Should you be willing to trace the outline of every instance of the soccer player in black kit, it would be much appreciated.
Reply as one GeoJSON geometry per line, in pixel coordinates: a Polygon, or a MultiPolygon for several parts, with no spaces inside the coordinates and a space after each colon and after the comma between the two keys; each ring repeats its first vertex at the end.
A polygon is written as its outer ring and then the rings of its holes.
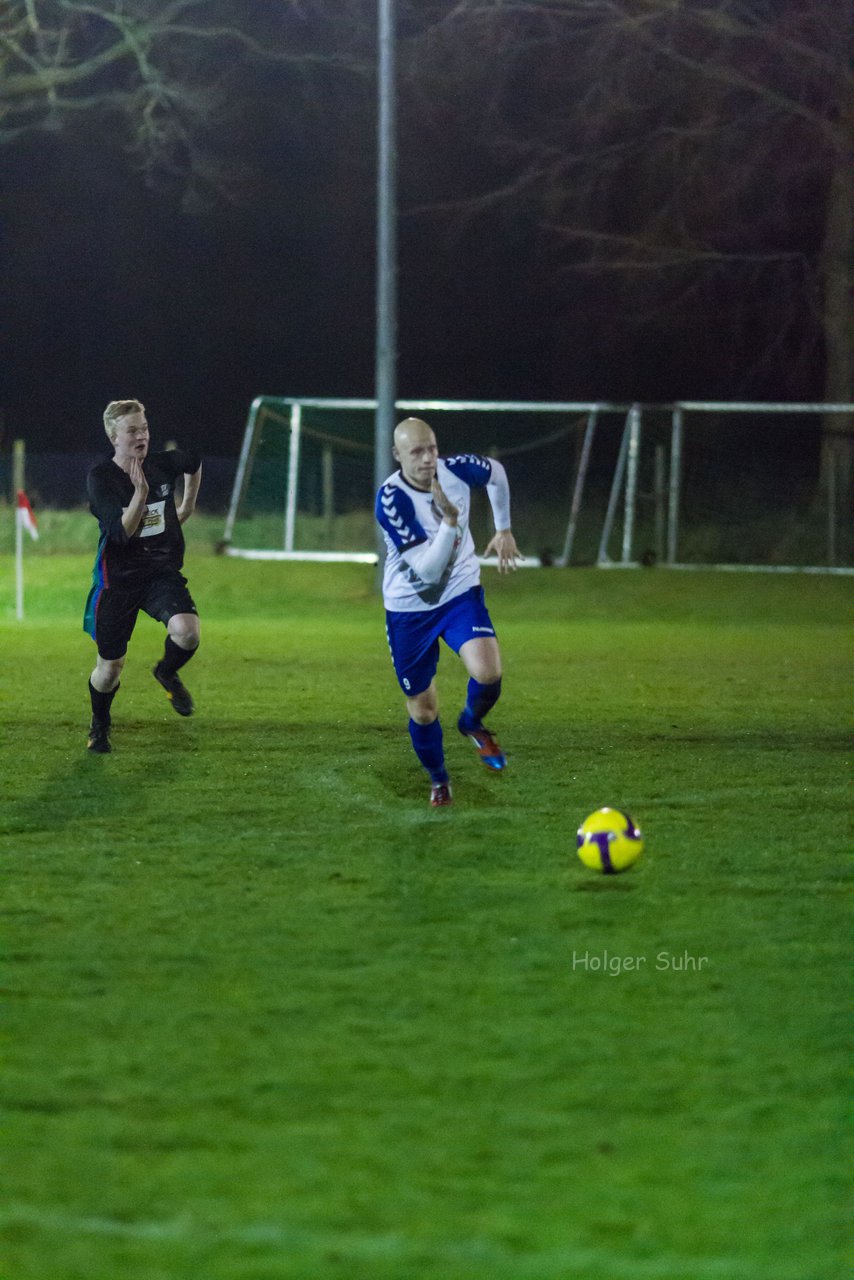
{"type": "Polygon", "coordinates": [[[200,635],[197,611],[182,573],[184,546],[182,525],[194,510],[201,477],[201,459],[196,453],[179,449],[149,453],[149,430],[144,407],[137,399],[111,401],[104,413],[104,425],[115,454],[90,470],[86,481],[91,510],[100,523],[100,540],[83,624],[98,646],[98,659],[89,681],[92,716],[87,749],[98,754],[110,752],[111,704],[117,691],[129,641],[140,609],[167,626],[164,655],[152,671],[180,716],[193,714],[193,700],[176,672],[196,653],[200,635]],[[177,508],[174,496],[175,481],[183,474],[183,498],[177,508]]]}

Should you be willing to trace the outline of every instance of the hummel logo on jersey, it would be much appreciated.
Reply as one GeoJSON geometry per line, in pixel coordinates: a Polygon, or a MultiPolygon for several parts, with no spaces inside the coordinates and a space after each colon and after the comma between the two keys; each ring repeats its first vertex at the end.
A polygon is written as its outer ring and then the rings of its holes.
{"type": "Polygon", "coordinates": [[[494,629],[490,627],[477,626],[473,626],[471,631],[478,632],[483,632],[494,636],[494,629]]]}

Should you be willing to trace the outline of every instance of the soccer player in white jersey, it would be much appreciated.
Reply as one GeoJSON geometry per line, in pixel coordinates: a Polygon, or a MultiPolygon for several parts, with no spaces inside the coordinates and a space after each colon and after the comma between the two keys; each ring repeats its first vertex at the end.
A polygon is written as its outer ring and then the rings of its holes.
{"type": "Polygon", "coordinates": [[[435,434],[425,421],[408,417],[395,428],[393,455],[400,467],[384,483],[377,494],[376,516],[384,534],[387,552],[383,586],[389,644],[395,671],[406,700],[412,746],[431,780],[431,806],[438,807],[452,804],[452,793],[445,762],[435,679],[441,639],[460,656],[469,676],[466,704],[457,722],[459,731],[474,742],[483,763],[491,770],[504,770],[507,761],[496,738],[482,722],[500,695],[502,670],[499,647],[480,584],[480,568],[469,526],[471,489],[485,487],[491,504],[496,531],[485,551],[496,555],[500,573],[513,570],[520,555],[510,526],[509,489],[505,470],[499,461],[472,453],[439,459],[435,434]]]}

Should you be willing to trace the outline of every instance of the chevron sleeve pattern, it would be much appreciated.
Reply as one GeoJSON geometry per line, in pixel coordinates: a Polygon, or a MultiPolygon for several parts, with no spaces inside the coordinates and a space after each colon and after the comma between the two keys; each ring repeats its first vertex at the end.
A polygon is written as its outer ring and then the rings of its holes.
{"type": "Polygon", "coordinates": [[[428,541],[428,535],[417,519],[413,502],[410,496],[396,485],[387,482],[378,492],[375,509],[376,519],[396,550],[402,552],[428,541]]]}

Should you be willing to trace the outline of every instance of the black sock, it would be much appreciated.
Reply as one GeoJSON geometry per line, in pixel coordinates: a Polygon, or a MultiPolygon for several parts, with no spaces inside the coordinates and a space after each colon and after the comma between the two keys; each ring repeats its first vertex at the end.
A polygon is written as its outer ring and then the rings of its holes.
{"type": "Polygon", "coordinates": [[[89,688],[92,710],[93,720],[109,725],[111,720],[110,708],[114,697],[120,686],[118,682],[113,689],[105,692],[95,689],[90,680],[89,688]]]}
{"type": "Polygon", "coordinates": [[[161,674],[167,676],[173,675],[194,656],[196,649],[184,649],[179,646],[167,634],[164,655],[158,665],[158,669],[161,674]]]}

